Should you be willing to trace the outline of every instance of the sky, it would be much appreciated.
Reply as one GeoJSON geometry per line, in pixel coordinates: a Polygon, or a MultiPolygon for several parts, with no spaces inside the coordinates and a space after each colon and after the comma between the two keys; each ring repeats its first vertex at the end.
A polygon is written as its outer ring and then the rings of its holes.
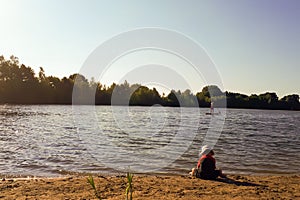
{"type": "MultiPolygon", "coordinates": [[[[226,1],[218,0],[189,0],[185,1],[173,0],[124,0],[120,1],[88,0],[0,0],[0,55],[4,55],[7,60],[11,54],[18,57],[20,62],[34,69],[37,74],[39,67],[43,67],[47,75],[53,75],[61,78],[78,72],[95,49],[118,34],[146,27],[155,27],[174,31],[184,35],[201,45],[215,65],[223,84],[222,89],[233,92],[237,92],[249,95],[267,92],[276,92],[280,98],[288,94],[300,94],[300,19],[300,0],[230,0],[226,1]]],[[[181,70],[169,73],[162,66],[162,77],[172,82],[172,77],[177,75],[186,74],[183,79],[194,93],[200,91],[207,82],[198,77],[195,78],[190,70],[191,66],[179,59],[163,53],[159,55],[155,52],[144,50],[121,58],[113,63],[106,79],[100,80],[107,84],[120,81],[119,71],[130,72],[130,66],[140,64],[144,70],[136,70],[145,72],[150,68],[155,70],[158,66],[147,67],[151,59],[156,60],[154,64],[175,65],[181,65],[181,70]],[[140,58],[141,54],[149,60],[145,63],[133,61],[140,58]],[[173,61],[164,62],[168,59],[173,61]]],[[[134,81],[141,81],[146,80],[150,83],[149,74],[141,72],[134,81]]],[[[173,84],[168,86],[183,90],[186,85],[173,79],[173,84]]]]}

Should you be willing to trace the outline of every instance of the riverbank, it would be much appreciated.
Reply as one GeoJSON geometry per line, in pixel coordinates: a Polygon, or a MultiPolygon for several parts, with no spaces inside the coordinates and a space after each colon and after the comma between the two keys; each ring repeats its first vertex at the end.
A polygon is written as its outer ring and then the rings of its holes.
{"type": "MultiPolygon", "coordinates": [[[[296,199],[300,199],[300,175],[284,176],[257,176],[229,175],[227,179],[222,179],[215,181],[203,180],[187,176],[155,176],[135,175],[133,178],[133,199],[162,199],[166,200],[183,199],[191,200],[206,199],[296,199]]],[[[0,182],[0,199],[91,199],[96,199],[92,188],[87,181],[87,176],[74,176],[61,178],[24,178],[20,179],[7,178],[0,182]]],[[[125,197],[125,190],[127,181],[125,176],[98,176],[94,175],[94,180],[102,198],[107,199],[123,200],[125,197]]]]}

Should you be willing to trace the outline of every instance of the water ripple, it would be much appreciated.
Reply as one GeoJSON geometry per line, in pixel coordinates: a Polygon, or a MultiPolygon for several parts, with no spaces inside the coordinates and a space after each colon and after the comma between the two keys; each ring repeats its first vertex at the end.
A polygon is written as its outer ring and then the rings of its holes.
{"type": "MultiPolygon", "coordinates": [[[[196,132],[196,136],[188,150],[181,155],[175,162],[157,172],[160,173],[170,173],[185,174],[196,165],[200,148],[206,133],[209,128],[210,116],[205,115],[205,110],[199,109],[202,113],[198,128],[189,121],[196,120],[191,108],[186,108],[186,114],[181,116],[178,108],[154,108],[163,110],[152,115],[148,114],[149,107],[130,107],[130,118],[124,120],[128,125],[120,128],[115,122],[115,117],[109,112],[110,106],[100,106],[95,108],[98,126],[95,129],[83,106],[79,114],[81,126],[73,122],[72,106],[63,106],[45,105],[41,106],[1,105],[0,110],[0,174],[48,176],[56,176],[80,172],[115,173],[116,171],[107,167],[101,163],[101,158],[110,150],[106,144],[110,142],[121,148],[125,148],[129,151],[142,154],[149,155],[157,149],[168,145],[177,134],[180,127],[187,133],[196,132]],[[180,124],[184,120],[189,123],[180,124]],[[80,126],[80,134],[76,133],[80,126]],[[107,141],[103,140],[104,135],[107,141]]],[[[228,109],[226,118],[222,133],[215,147],[217,165],[222,168],[228,173],[251,174],[272,174],[299,173],[300,159],[300,112],[282,111],[228,109]]],[[[111,154],[107,154],[109,162],[118,163],[111,154]]],[[[178,147],[187,142],[187,137],[181,137],[178,147]]],[[[154,165],[165,162],[157,155],[158,163],[148,163],[154,165]]],[[[118,107],[117,111],[124,112],[123,107],[118,107]]],[[[167,155],[172,155],[172,152],[163,152],[167,155]]],[[[136,164],[128,160],[131,165],[136,164]]],[[[177,149],[173,149],[175,154],[177,149]]],[[[125,154],[121,156],[129,156],[125,154]]]]}

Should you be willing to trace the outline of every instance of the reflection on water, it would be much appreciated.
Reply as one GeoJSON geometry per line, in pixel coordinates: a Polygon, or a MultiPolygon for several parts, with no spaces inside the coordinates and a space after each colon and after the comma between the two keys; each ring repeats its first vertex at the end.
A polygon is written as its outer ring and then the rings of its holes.
{"type": "MultiPolygon", "coordinates": [[[[161,169],[156,173],[167,173],[186,174],[197,162],[199,149],[208,130],[211,118],[216,116],[205,116],[206,109],[200,109],[195,112],[195,108],[133,107],[128,108],[118,107],[118,112],[129,108],[131,117],[127,118],[117,119],[112,115],[110,106],[102,106],[92,107],[95,111],[92,118],[89,112],[90,107],[84,106],[77,109],[75,123],[73,114],[72,106],[59,106],[49,105],[33,106],[1,105],[0,110],[0,174],[48,176],[63,175],[74,172],[113,173],[116,172],[110,166],[120,163],[117,156],[108,147],[108,143],[123,149],[127,152],[132,152],[131,156],[124,154],[124,166],[135,166],[134,155],[145,155],[145,159],[152,151],[155,162],[148,164],[153,166],[165,163],[172,152],[161,152],[161,155],[156,155],[154,150],[169,146],[181,127],[187,135],[179,138],[178,148],[172,148],[173,153],[181,155],[176,161],[161,169]],[[196,135],[192,143],[184,153],[180,147],[191,139],[190,133],[196,135]],[[179,109],[185,110],[183,115],[179,109]],[[98,125],[94,126],[95,119],[98,125]],[[200,112],[200,117],[196,114],[200,112]]],[[[265,174],[299,173],[300,159],[300,112],[258,110],[228,109],[222,133],[215,147],[217,165],[227,173],[265,174]]]]}

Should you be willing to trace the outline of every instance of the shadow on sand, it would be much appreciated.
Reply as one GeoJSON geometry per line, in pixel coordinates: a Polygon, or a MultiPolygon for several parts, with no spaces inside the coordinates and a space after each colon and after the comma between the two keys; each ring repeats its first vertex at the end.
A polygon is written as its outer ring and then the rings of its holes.
{"type": "Polygon", "coordinates": [[[253,183],[246,181],[240,181],[232,179],[227,177],[227,178],[218,179],[214,180],[220,182],[234,185],[239,186],[263,186],[255,183],[253,183]]]}

